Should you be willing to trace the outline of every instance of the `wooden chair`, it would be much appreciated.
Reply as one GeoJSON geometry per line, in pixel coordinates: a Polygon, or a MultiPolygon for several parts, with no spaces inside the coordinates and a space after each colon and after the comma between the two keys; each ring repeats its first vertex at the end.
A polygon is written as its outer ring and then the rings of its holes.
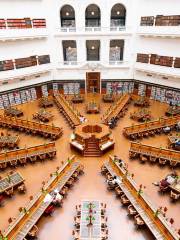
{"type": "Polygon", "coordinates": [[[118,187],[115,188],[116,197],[119,197],[123,194],[125,193],[118,187]]]}
{"type": "Polygon", "coordinates": [[[162,158],[159,158],[159,164],[161,165],[165,165],[167,162],[167,160],[162,158]]]}
{"type": "Polygon", "coordinates": [[[143,164],[144,163],[148,160],[147,157],[148,156],[140,155],[140,160],[143,164]]]}
{"type": "Polygon", "coordinates": [[[137,214],[137,212],[134,207],[130,204],[128,207],[128,213],[131,217],[132,216],[137,214]]]}
{"type": "Polygon", "coordinates": [[[170,166],[174,167],[177,166],[178,163],[176,161],[172,160],[170,160],[170,166]]]}
{"type": "Polygon", "coordinates": [[[72,233],[74,240],[79,240],[80,238],[80,234],[78,230],[74,231],[76,230],[73,230],[72,233]]]}
{"type": "Polygon", "coordinates": [[[24,183],[23,183],[19,186],[18,187],[18,192],[21,193],[25,193],[26,191],[26,187],[24,183]]]}
{"type": "Polygon", "coordinates": [[[130,202],[128,198],[127,198],[125,194],[124,193],[121,197],[121,201],[123,205],[128,205],[130,202]]]}
{"type": "Polygon", "coordinates": [[[14,193],[13,187],[5,191],[5,193],[8,197],[12,197],[14,193]]]}
{"type": "Polygon", "coordinates": [[[178,200],[180,197],[180,193],[177,193],[171,190],[171,191],[170,195],[171,193],[170,197],[174,200],[178,200]]]}
{"type": "Polygon", "coordinates": [[[139,214],[134,217],[135,221],[135,223],[136,223],[138,227],[143,226],[145,224],[143,220],[140,216],[139,214]]]}

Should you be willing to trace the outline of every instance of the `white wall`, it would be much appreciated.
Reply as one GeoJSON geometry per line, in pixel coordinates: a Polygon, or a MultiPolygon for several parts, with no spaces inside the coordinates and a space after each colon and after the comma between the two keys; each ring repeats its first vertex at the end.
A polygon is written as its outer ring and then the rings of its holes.
{"type": "MultiPolygon", "coordinates": [[[[141,80],[154,83],[156,78],[152,79],[147,77],[147,74],[142,74],[134,71],[133,66],[136,60],[136,53],[156,53],[160,55],[165,55],[169,56],[180,57],[180,38],[173,39],[169,38],[162,38],[142,37],[136,34],[138,28],[140,24],[140,17],[161,14],[167,15],[174,14],[180,14],[180,0],[173,0],[95,0],[52,0],[0,0],[0,18],[20,18],[24,17],[39,18],[46,18],[47,22],[48,38],[27,40],[18,40],[11,42],[8,41],[4,42],[0,41],[0,60],[16,58],[21,57],[25,57],[36,54],[50,54],[52,65],[52,73],[43,80],[58,79],[85,79],[85,75],[86,71],[91,71],[91,68],[85,67],[79,67],[69,70],[55,68],[63,62],[62,45],[62,40],[76,40],[77,46],[77,58],[78,62],[86,62],[86,40],[93,39],[101,40],[101,67],[94,70],[101,71],[102,79],[131,79],[135,77],[141,80]],[[82,31],[85,25],[85,10],[88,5],[93,3],[99,5],[101,12],[101,25],[103,29],[102,32],[94,36],[92,35],[87,36],[87,34],[82,31]],[[124,56],[124,60],[130,68],[113,68],[105,67],[107,62],[109,61],[109,43],[111,39],[125,39],[124,56]],[[109,32],[110,20],[110,14],[112,6],[117,3],[122,3],[126,8],[127,13],[126,24],[128,31],[125,33],[120,32],[116,34],[109,32]],[[81,30],[79,34],[60,34],[60,9],[64,4],[69,4],[73,6],[75,10],[76,27],[81,30]]],[[[177,85],[180,79],[171,79],[170,86],[177,85]]],[[[160,84],[168,85],[168,82],[159,80],[160,84]]]]}

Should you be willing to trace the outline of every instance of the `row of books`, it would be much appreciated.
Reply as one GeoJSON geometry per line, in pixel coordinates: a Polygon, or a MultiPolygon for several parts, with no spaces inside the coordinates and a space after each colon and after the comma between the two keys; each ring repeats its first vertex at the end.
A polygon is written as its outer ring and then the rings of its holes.
{"type": "Polygon", "coordinates": [[[0,61],[0,71],[5,71],[10,70],[23,68],[39,65],[50,63],[50,56],[48,55],[41,55],[39,56],[35,55],[33,56],[32,56],[24,58],[20,58],[13,60],[8,60],[0,61]]]}
{"type": "Polygon", "coordinates": [[[31,101],[37,99],[36,90],[35,88],[30,88],[30,89],[18,91],[16,91],[6,94],[1,95],[0,98],[0,107],[1,109],[6,108],[11,105],[17,105],[31,101]]]}
{"type": "Polygon", "coordinates": [[[111,94],[111,93],[118,94],[132,93],[134,88],[134,83],[132,82],[107,82],[106,85],[106,93],[111,94]]]}
{"type": "Polygon", "coordinates": [[[145,54],[137,53],[137,57],[136,61],[139,62],[144,63],[148,63],[158,65],[165,66],[169,67],[180,68],[180,58],[176,58],[169,56],[162,56],[155,54],[145,54]]]}
{"type": "Polygon", "coordinates": [[[179,26],[180,24],[180,15],[174,15],[166,16],[162,15],[158,15],[156,16],[149,16],[141,17],[141,20],[140,25],[143,26],[153,26],[155,23],[155,26],[179,26]]]}
{"type": "Polygon", "coordinates": [[[20,29],[33,28],[31,27],[36,28],[46,28],[46,19],[43,18],[41,19],[22,18],[14,18],[16,19],[12,18],[14,19],[0,19],[0,29],[7,29],[5,28],[12,29],[20,29]]]}

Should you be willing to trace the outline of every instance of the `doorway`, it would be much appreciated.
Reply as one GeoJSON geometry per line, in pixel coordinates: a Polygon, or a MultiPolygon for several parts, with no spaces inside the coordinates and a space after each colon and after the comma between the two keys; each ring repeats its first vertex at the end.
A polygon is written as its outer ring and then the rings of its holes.
{"type": "Polygon", "coordinates": [[[87,72],[86,75],[86,89],[87,93],[100,93],[100,72],[87,72]]]}

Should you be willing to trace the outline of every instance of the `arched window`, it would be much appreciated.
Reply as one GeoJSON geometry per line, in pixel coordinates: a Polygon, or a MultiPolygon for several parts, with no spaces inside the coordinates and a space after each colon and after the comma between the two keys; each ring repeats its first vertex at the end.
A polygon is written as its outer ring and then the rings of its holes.
{"type": "Polygon", "coordinates": [[[66,28],[74,28],[76,24],[75,23],[75,12],[73,7],[69,5],[65,5],[61,8],[60,13],[61,23],[61,27],[66,28]]]}
{"type": "Polygon", "coordinates": [[[110,21],[111,28],[116,27],[118,27],[125,26],[126,18],[126,11],[125,7],[121,4],[116,4],[112,7],[111,12],[111,23],[110,21]]]}
{"type": "Polygon", "coordinates": [[[100,27],[101,23],[101,15],[100,10],[98,6],[94,4],[89,5],[86,9],[85,16],[85,26],[88,27],[100,27]]]}

